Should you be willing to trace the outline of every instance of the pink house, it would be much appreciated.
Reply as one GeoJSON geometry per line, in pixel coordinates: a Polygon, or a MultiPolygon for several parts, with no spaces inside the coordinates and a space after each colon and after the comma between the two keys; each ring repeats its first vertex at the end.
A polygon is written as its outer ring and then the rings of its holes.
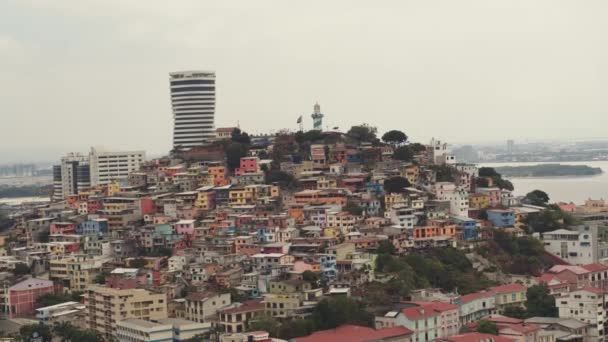
{"type": "Polygon", "coordinates": [[[97,211],[102,209],[102,202],[99,200],[89,199],[87,202],[87,210],[88,214],[93,214],[97,213],[97,211]]]}
{"type": "Polygon", "coordinates": [[[54,222],[50,224],[49,230],[51,235],[64,234],[75,234],[75,229],[76,227],[74,223],[70,222],[54,222]]]}
{"type": "Polygon", "coordinates": [[[245,173],[254,173],[259,171],[258,164],[259,159],[256,157],[243,157],[240,159],[240,163],[239,168],[235,169],[235,175],[239,176],[245,173]]]}
{"type": "Polygon", "coordinates": [[[7,311],[9,318],[25,316],[33,314],[35,309],[35,303],[37,298],[43,295],[53,293],[55,289],[53,281],[45,280],[44,279],[30,278],[19,283],[9,288],[7,292],[6,301],[7,311]]]}
{"type": "Polygon", "coordinates": [[[192,236],[194,234],[194,230],[195,220],[181,220],[179,221],[173,225],[173,228],[176,234],[181,235],[188,235],[192,236]]]}

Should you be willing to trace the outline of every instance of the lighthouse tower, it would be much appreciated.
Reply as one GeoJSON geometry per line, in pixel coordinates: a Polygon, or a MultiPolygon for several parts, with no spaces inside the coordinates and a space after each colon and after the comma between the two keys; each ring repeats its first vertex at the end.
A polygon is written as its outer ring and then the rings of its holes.
{"type": "Polygon", "coordinates": [[[321,112],[320,109],[320,104],[316,103],[313,108],[314,108],[314,112],[311,116],[313,120],[313,129],[316,130],[322,130],[322,120],[324,116],[321,112]]]}

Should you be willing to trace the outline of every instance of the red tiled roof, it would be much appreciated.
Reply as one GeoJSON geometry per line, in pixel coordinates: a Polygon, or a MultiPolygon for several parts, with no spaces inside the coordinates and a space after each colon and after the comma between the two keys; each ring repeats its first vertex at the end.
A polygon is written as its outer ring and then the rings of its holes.
{"type": "Polygon", "coordinates": [[[376,341],[388,338],[408,335],[413,333],[412,331],[404,327],[395,327],[376,330],[368,327],[353,325],[344,325],[334,329],[319,331],[305,337],[294,338],[295,342],[331,342],[338,341],[361,342],[376,341]]]}
{"type": "Polygon", "coordinates": [[[229,308],[222,310],[219,311],[220,313],[227,314],[239,313],[264,310],[265,307],[263,303],[262,303],[258,301],[250,300],[242,303],[242,305],[237,307],[229,308]]]}
{"type": "Polygon", "coordinates": [[[522,285],[517,283],[512,283],[514,284],[510,284],[492,287],[489,289],[492,291],[499,294],[503,294],[517,292],[521,292],[526,291],[526,287],[522,285]]]}
{"type": "Polygon", "coordinates": [[[442,302],[410,302],[418,305],[418,306],[402,309],[401,311],[407,318],[411,320],[415,320],[423,318],[436,316],[445,311],[453,310],[457,310],[458,308],[456,305],[448,303],[442,302]]]}
{"type": "Polygon", "coordinates": [[[508,325],[516,324],[520,324],[524,321],[521,319],[514,318],[501,315],[492,315],[485,317],[481,320],[491,321],[497,324],[510,324],[508,325]]]}
{"type": "Polygon", "coordinates": [[[499,327],[499,331],[507,329],[511,329],[517,332],[524,334],[526,334],[530,332],[536,331],[542,329],[538,326],[533,324],[513,324],[515,325],[511,325],[499,327]]]}
{"type": "Polygon", "coordinates": [[[479,342],[483,341],[504,342],[513,342],[513,340],[505,337],[488,334],[473,332],[469,333],[442,338],[439,338],[434,341],[464,342],[479,342]]]}
{"type": "Polygon", "coordinates": [[[462,304],[465,304],[477,299],[493,297],[495,293],[488,291],[485,291],[481,292],[473,293],[459,297],[462,304]]]}
{"type": "Polygon", "coordinates": [[[589,273],[589,271],[584,268],[579,266],[569,265],[554,265],[549,271],[549,272],[554,273],[560,273],[565,271],[569,271],[575,274],[579,275],[589,273]]]}
{"type": "Polygon", "coordinates": [[[604,271],[608,270],[608,265],[605,265],[597,263],[593,263],[593,264],[584,265],[581,267],[591,272],[595,272],[604,271]]]}

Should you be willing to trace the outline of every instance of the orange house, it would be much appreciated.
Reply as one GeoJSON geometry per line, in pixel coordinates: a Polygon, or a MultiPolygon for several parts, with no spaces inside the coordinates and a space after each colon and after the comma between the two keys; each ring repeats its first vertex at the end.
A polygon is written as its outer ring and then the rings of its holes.
{"type": "Polygon", "coordinates": [[[335,204],[346,205],[347,200],[345,192],[338,190],[305,190],[299,192],[295,194],[296,203],[301,204],[308,204],[312,203],[319,204],[335,204]]]}
{"type": "Polygon", "coordinates": [[[215,186],[224,186],[229,184],[229,181],[227,177],[227,171],[225,166],[221,165],[216,165],[218,166],[209,166],[207,170],[209,174],[213,176],[214,187],[215,186]]]}
{"type": "Polygon", "coordinates": [[[413,227],[413,235],[412,235],[414,239],[425,239],[437,237],[446,237],[453,238],[456,236],[457,226],[449,221],[437,220],[429,220],[429,226],[413,227]]]}
{"type": "Polygon", "coordinates": [[[297,222],[295,223],[302,223],[304,222],[304,218],[303,205],[300,205],[297,204],[293,205],[288,208],[287,215],[292,218],[297,222]]]}

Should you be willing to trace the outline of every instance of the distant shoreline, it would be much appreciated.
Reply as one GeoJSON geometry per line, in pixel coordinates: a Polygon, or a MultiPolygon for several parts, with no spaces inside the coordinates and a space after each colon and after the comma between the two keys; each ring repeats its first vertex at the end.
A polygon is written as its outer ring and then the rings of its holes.
{"type": "Polygon", "coordinates": [[[535,165],[505,166],[494,167],[496,171],[505,177],[514,178],[543,178],[582,177],[586,177],[600,175],[604,172],[600,167],[593,167],[586,165],[554,164],[537,164],[535,165]]]}

